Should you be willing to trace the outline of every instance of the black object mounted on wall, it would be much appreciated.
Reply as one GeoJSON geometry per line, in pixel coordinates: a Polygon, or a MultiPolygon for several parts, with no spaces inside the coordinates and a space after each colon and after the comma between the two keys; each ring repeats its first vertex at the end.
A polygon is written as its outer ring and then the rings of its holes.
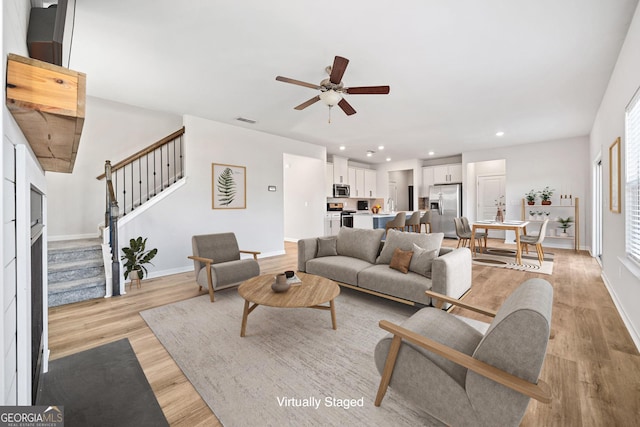
{"type": "Polygon", "coordinates": [[[39,8],[35,7],[31,9],[28,29],[27,34],[27,44],[30,57],[39,60],[61,66],[62,64],[62,50],[64,30],[67,8],[67,0],[58,0],[58,4],[50,6],[46,8],[39,8]]]}

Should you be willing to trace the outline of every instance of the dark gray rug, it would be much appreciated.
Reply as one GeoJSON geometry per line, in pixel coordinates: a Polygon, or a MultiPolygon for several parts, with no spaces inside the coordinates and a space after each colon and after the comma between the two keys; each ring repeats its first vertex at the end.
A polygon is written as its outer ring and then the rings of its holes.
{"type": "Polygon", "coordinates": [[[120,340],[49,362],[49,371],[41,377],[37,405],[51,405],[64,406],[65,427],[82,426],[169,426],[131,346],[128,339],[124,338],[120,340]]]}

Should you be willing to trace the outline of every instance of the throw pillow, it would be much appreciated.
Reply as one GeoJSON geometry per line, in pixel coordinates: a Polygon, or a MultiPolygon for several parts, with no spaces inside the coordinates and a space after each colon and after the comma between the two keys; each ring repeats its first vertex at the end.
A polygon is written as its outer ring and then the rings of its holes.
{"type": "Polygon", "coordinates": [[[413,253],[412,251],[404,251],[398,248],[396,248],[389,264],[389,267],[397,270],[405,274],[408,273],[413,253]]]}
{"type": "Polygon", "coordinates": [[[333,256],[337,255],[337,237],[323,237],[317,239],[318,246],[317,257],[333,256]]]}
{"type": "Polygon", "coordinates": [[[385,229],[361,229],[346,227],[341,227],[337,237],[337,251],[338,255],[356,258],[366,261],[372,264],[376,262],[376,258],[380,250],[380,243],[385,229]]]}
{"type": "Polygon", "coordinates": [[[382,250],[376,261],[376,264],[389,264],[396,247],[406,251],[413,250],[413,243],[424,249],[429,250],[440,249],[442,241],[444,237],[444,233],[434,233],[428,234],[404,232],[390,229],[387,234],[385,242],[382,250]]]}
{"type": "Polygon", "coordinates": [[[422,248],[415,244],[413,244],[413,255],[410,263],[409,270],[416,273],[430,278],[433,260],[437,258],[440,249],[427,250],[422,248]]]}

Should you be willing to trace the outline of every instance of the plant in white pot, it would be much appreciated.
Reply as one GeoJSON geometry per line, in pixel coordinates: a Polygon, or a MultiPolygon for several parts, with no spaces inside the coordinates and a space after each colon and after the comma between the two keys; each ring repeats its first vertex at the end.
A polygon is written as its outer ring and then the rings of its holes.
{"type": "Polygon", "coordinates": [[[124,254],[121,258],[121,260],[125,261],[124,266],[125,270],[124,275],[125,279],[130,278],[131,280],[142,279],[148,272],[144,264],[152,264],[151,261],[157,254],[157,249],[146,250],[146,246],[147,238],[143,239],[141,236],[134,239],[130,239],[129,245],[131,246],[122,248],[124,254]]]}
{"type": "Polygon", "coordinates": [[[568,237],[567,229],[572,226],[573,218],[570,216],[566,218],[559,217],[557,220],[560,223],[559,228],[563,231],[560,233],[560,237],[568,237]]]}

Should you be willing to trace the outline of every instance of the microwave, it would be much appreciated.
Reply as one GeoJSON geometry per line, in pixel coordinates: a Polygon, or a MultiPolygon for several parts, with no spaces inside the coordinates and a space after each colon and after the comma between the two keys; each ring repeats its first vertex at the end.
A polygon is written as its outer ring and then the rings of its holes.
{"type": "Polygon", "coordinates": [[[350,186],[345,184],[334,184],[333,187],[333,197],[349,197],[350,195],[350,186]]]}

